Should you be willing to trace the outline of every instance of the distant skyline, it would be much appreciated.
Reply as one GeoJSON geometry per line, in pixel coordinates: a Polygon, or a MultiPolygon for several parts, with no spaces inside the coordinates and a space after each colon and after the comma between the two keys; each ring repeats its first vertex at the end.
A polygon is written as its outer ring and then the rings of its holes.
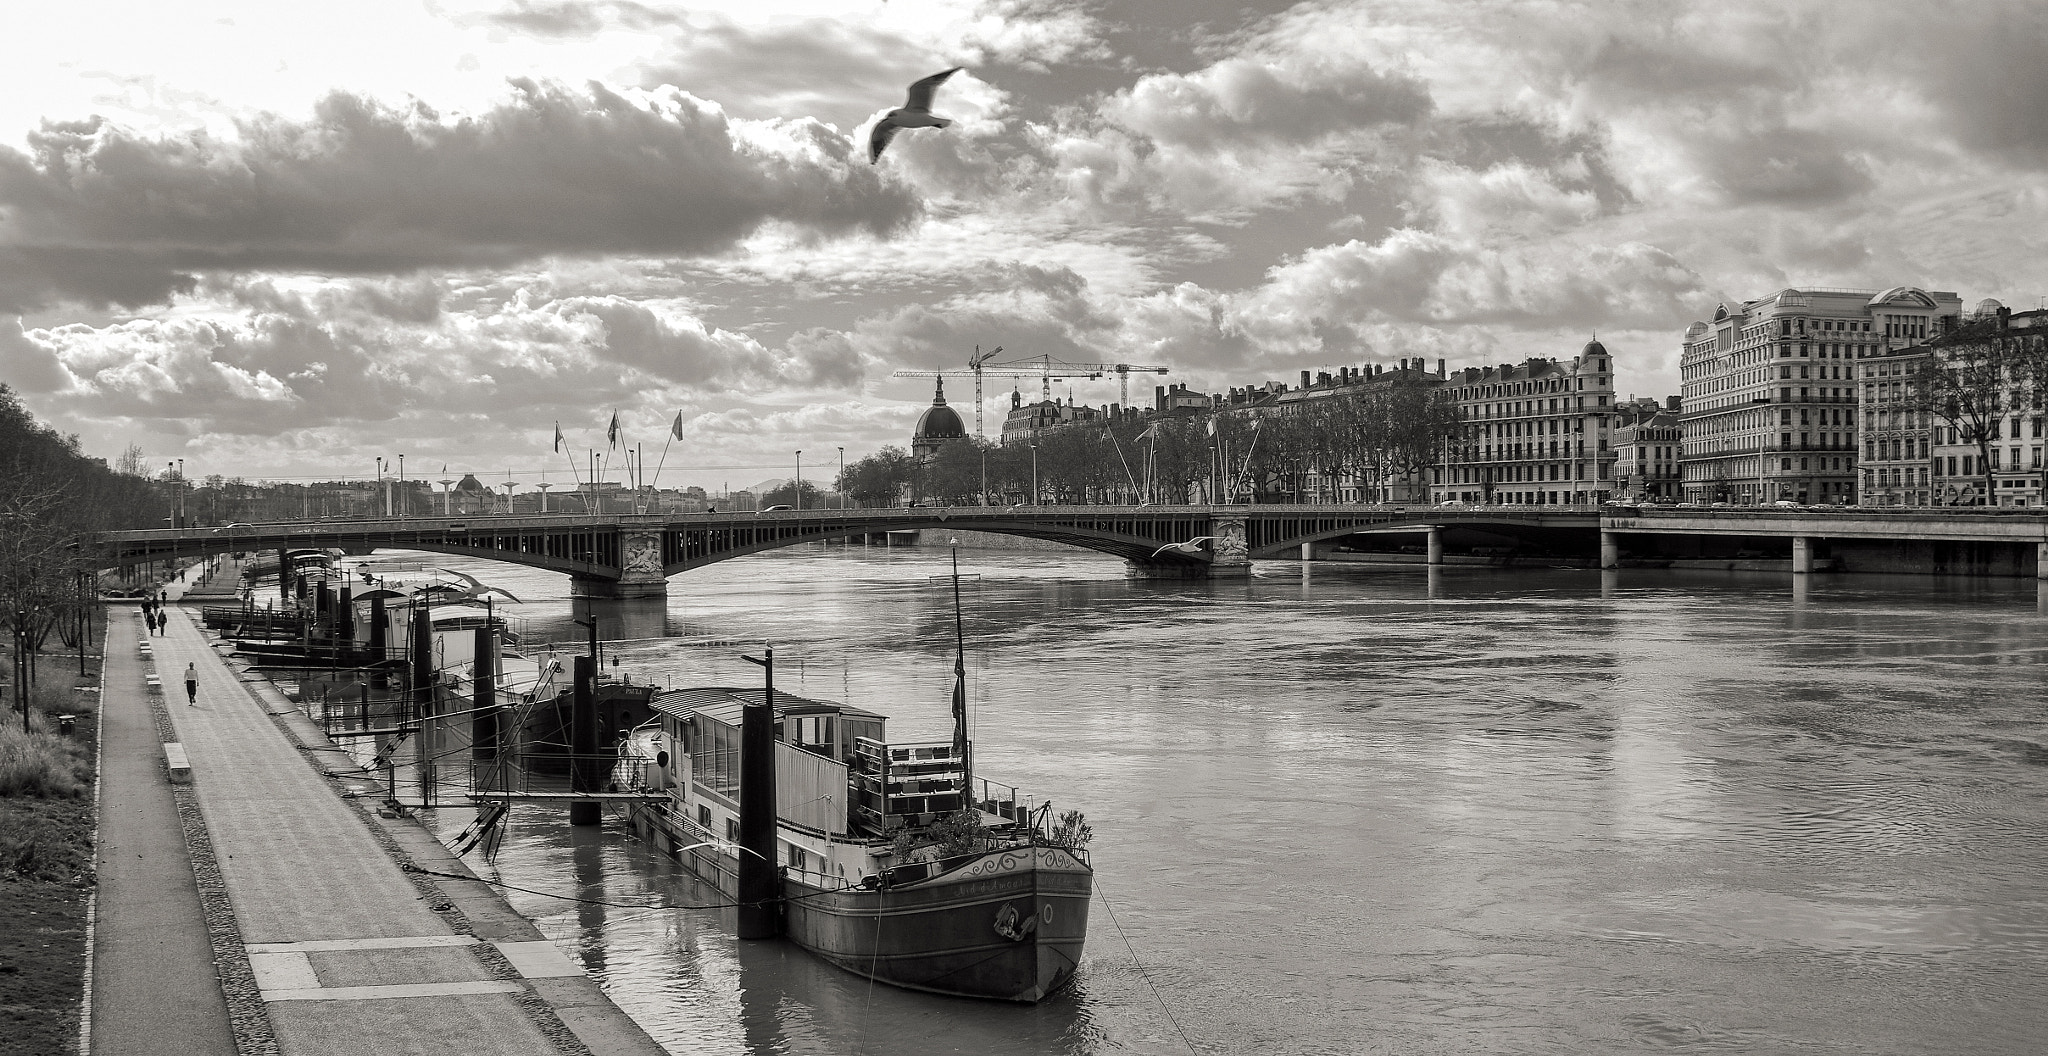
{"type": "MultiPolygon", "coordinates": [[[[1458,367],[1573,355],[1595,333],[1615,357],[1620,394],[1676,394],[1681,333],[1717,305],[1795,286],[1926,287],[2033,309],[2047,296],[2048,6],[2033,2],[1717,3],[1113,0],[671,3],[484,0],[126,4],[87,1],[9,15],[10,61],[0,68],[0,376],[43,419],[110,461],[133,442],[151,467],[274,479],[371,477],[376,457],[503,481],[568,480],[614,412],[653,465],[678,413],[685,433],[666,453],[661,484],[717,489],[817,465],[822,474],[908,437],[932,384],[890,379],[893,369],[962,367],[976,344],[1011,356],[1171,364],[1173,374],[1133,380],[1133,403],[1167,381],[1206,391],[1412,355],[1458,367]],[[957,65],[933,106],[953,127],[904,130],[870,166],[866,132],[915,79],[957,65]],[[557,420],[572,455],[550,451],[557,420]]],[[[1115,380],[1074,384],[1078,403],[1116,402],[1115,380]]],[[[988,385],[992,436],[1011,387],[988,385]]],[[[968,417],[973,389],[957,383],[946,395],[968,417]]]]}

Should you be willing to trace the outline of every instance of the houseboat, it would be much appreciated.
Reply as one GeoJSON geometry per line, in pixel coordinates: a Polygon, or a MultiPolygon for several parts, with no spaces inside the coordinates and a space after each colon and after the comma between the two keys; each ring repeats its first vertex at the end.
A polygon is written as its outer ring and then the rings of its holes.
{"type": "MultiPolygon", "coordinates": [[[[1050,803],[1032,804],[1014,788],[974,779],[965,735],[951,742],[904,744],[888,740],[885,717],[847,705],[773,693],[777,865],[780,878],[780,935],[834,965],[898,987],[961,996],[1035,1003],[1071,983],[1082,955],[1092,886],[1086,827],[1078,812],[1055,819],[1050,803]]],[[[736,900],[739,887],[742,709],[762,703],[769,690],[710,687],[660,693],[651,702],[658,720],[636,732],[634,749],[652,760],[648,784],[664,794],[634,806],[631,819],[640,835],[736,900]]]]}

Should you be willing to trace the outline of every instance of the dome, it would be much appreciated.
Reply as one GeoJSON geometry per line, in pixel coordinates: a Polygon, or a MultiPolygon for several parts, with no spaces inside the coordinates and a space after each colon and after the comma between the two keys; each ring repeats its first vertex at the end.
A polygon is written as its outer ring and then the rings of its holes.
{"type": "Polygon", "coordinates": [[[1596,356],[1605,357],[1610,354],[1597,339],[1593,339],[1584,346],[1581,353],[1582,357],[1591,357],[1596,356]]]}
{"type": "Polygon", "coordinates": [[[1868,302],[1868,306],[1875,307],[1890,305],[1914,308],[1933,309],[1937,307],[1932,297],[1924,291],[1917,288],[1900,286],[1889,289],[1875,296],[1868,302]]]}
{"type": "Polygon", "coordinates": [[[1978,317],[1993,317],[2006,307],[2002,303],[1992,298],[1985,298],[1977,303],[1973,311],[1974,315],[1978,317]]]}
{"type": "Polygon", "coordinates": [[[958,413],[945,404],[936,404],[923,412],[913,434],[915,439],[956,439],[966,436],[964,424],[958,413]]]}
{"type": "Polygon", "coordinates": [[[936,447],[933,442],[964,438],[967,434],[964,423],[959,414],[946,404],[943,393],[943,379],[937,383],[933,404],[920,415],[912,438],[914,447],[920,444],[936,447]]]}
{"type": "Polygon", "coordinates": [[[1705,335],[1709,329],[1706,323],[1701,321],[1694,321],[1687,329],[1684,337],[1688,340],[1693,340],[1705,335]]]}

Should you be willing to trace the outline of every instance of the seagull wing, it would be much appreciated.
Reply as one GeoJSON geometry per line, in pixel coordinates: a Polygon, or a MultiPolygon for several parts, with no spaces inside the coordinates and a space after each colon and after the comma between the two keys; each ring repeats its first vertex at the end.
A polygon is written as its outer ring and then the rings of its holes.
{"type": "Polygon", "coordinates": [[[909,87],[905,109],[929,112],[937,88],[963,67],[955,67],[926,77],[915,82],[909,87]]]}
{"type": "Polygon", "coordinates": [[[883,151],[900,128],[891,117],[885,116],[876,123],[871,133],[869,148],[871,165],[876,163],[883,151]]]}

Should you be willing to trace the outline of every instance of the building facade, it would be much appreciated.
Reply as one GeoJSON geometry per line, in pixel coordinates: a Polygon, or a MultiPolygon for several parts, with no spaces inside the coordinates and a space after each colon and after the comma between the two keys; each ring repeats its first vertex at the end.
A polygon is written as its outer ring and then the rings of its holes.
{"type": "Polygon", "coordinates": [[[1858,504],[1865,506],[1925,506],[1934,503],[1935,490],[1931,475],[1930,446],[1933,437],[1930,416],[1919,407],[1913,391],[1915,373],[1931,362],[1932,352],[1925,343],[1913,342],[1891,347],[1877,346],[1864,350],[1864,357],[1858,361],[1858,504]]]}
{"type": "Polygon", "coordinates": [[[1612,444],[1616,454],[1613,473],[1615,499],[1632,502],[1676,502],[1680,496],[1679,456],[1681,441],[1678,398],[1673,397],[1667,407],[1625,408],[1612,431],[1612,444]]]}
{"type": "Polygon", "coordinates": [[[1610,429],[1615,410],[1613,361],[1604,346],[1595,339],[1570,361],[1533,358],[1522,363],[1451,371],[1442,383],[1441,397],[1456,403],[1461,423],[1460,434],[1447,445],[1444,461],[1434,470],[1431,492],[1434,500],[1495,504],[1598,504],[1612,497],[1615,458],[1610,429]]]}
{"type": "Polygon", "coordinates": [[[1745,504],[1790,501],[1806,504],[1844,504],[1854,502],[1857,482],[1857,362],[1884,348],[1926,340],[1955,324],[1962,306],[1956,294],[1897,287],[1881,292],[1816,288],[1786,289],[1763,299],[1719,306],[1710,322],[1695,322],[1686,330],[1681,357],[1682,497],[1691,502],[1745,504]]]}
{"type": "Polygon", "coordinates": [[[1938,361],[1971,360],[1993,365],[2002,382],[1988,403],[1996,410],[1983,421],[1987,443],[1980,446],[1968,420],[1959,423],[1932,416],[1928,430],[1930,501],[1938,505],[2043,506],[2044,444],[2048,444],[2047,397],[2040,372],[2048,365],[2048,311],[2012,313],[1993,300],[1978,304],[1977,320],[1990,328],[1985,336],[1956,344],[1938,344],[1932,353],[1938,361]],[[1992,490],[1987,498],[1985,487],[1988,478],[1992,490]]]}

